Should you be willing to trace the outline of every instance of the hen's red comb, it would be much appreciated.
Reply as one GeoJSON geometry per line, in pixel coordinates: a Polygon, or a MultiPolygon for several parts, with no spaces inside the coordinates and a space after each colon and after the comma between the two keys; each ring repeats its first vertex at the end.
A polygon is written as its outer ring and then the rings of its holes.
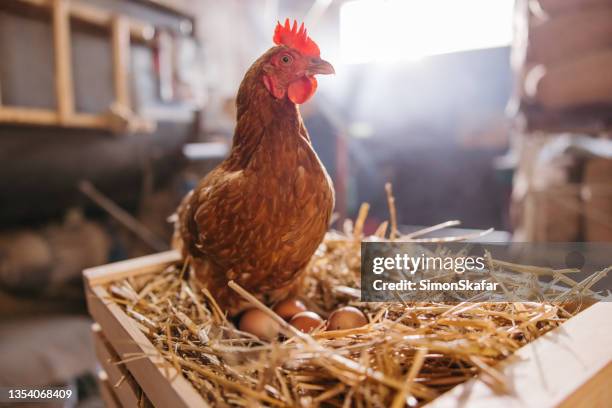
{"type": "Polygon", "coordinates": [[[308,35],[303,23],[301,25],[298,30],[297,20],[294,20],[292,27],[289,20],[287,17],[284,26],[278,22],[274,33],[273,40],[276,45],[284,45],[297,50],[303,54],[309,56],[320,57],[320,51],[318,46],[308,35]]]}

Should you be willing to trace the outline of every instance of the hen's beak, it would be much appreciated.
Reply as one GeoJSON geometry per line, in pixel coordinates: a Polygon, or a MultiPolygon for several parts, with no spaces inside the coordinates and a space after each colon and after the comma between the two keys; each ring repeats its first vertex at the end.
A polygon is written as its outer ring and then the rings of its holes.
{"type": "Polygon", "coordinates": [[[319,74],[335,74],[335,70],[333,66],[328,62],[319,58],[312,58],[307,69],[308,76],[319,74]]]}

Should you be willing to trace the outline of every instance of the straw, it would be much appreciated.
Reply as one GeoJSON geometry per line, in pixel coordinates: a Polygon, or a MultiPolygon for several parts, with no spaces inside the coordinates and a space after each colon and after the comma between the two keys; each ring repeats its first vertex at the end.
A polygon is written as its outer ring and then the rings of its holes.
{"type": "MultiPolygon", "coordinates": [[[[358,301],[360,278],[360,246],[362,240],[416,239],[426,234],[458,224],[452,221],[402,236],[398,234],[393,195],[389,185],[387,189],[391,218],[391,233],[386,236],[388,222],[379,227],[375,236],[363,237],[363,230],[369,206],[362,206],[355,224],[347,222],[345,232],[330,231],[306,268],[297,296],[325,318],[339,306],[354,305],[368,315],[370,324],[349,330],[317,331],[311,335],[300,332],[277,315],[253,293],[232,282],[227,284],[253,307],[261,310],[278,323],[281,329],[279,338],[269,343],[237,329],[237,320],[226,316],[211,293],[192,278],[182,279],[190,265],[180,262],[162,271],[143,276],[136,286],[129,278],[109,284],[110,299],[132,317],[165,360],[189,381],[209,404],[235,406],[340,407],[417,406],[427,403],[451,388],[478,375],[495,390],[502,392],[507,389],[505,378],[494,366],[519,348],[566,321],[571,316],[562,305],[551,303],[548,299],[566,299],[571,294],[592,294],[591,287],[608,269],[580,282],[565,277],[573,270],[554,270],[507,263],[486,258],[492,277],[512,292],[524,287],[540,291],[531,281],[544,274],[557,279],[564,289],[551,285],[537,293],[543,302],[480,302],[476,300],[451,304],[440,301],[416,302],[400,301],[389,303],[364,303],[358,301]]],[[[448,242],[470,238],[475,235],[468,234],[459,237],[419,238],[428,242],[448,242]]]]}

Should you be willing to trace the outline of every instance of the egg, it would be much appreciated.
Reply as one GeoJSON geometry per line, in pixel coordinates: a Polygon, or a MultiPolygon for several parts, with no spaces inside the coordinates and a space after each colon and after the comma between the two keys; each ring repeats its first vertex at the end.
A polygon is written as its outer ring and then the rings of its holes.
{"type": "Polygon", "coordinates": [[[290,319],[290,324],[305,333],[311,332],[316,328],[320,326],[324,321],[317,313],[310,311],[302,311],[302,312],[295,314],[291,320],[290,319]]]}
{"type": "Polygon", "coordinates": [[[278,303],[274,309],[274,312],[284,319],[289,320],[298,313],[303,312],[307,310],[305,305],[300,300],[293,298],[288,298],[278,303]]]}
{"type": "Polygon", "coordinates": [[[239,322],[239,330],[253,334],[261,339],[270,341],[274,339],[278,336],[280,329],[279,324],[271,317],[264,312],[258,309],[250,309],[244,313],[239,322]]]}
{"type": "Polygon", "coordinates": [[[329,317],[327,328],[329,330],[345,330],[360,327],[366,325],[368,321],[365,315],[357,308],[350,306],[344,306],[334,311],[329,317]]]}

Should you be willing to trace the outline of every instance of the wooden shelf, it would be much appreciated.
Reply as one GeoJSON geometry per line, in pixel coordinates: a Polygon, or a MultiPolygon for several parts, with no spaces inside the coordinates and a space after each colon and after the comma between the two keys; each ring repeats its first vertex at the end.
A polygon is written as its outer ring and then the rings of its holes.
{"type": "Polygon", "coordinates": [[[72,0],[10,0],[10,4],[19,4],[39,8],[48,8],[51,12],[52,18],[55,70],[55,90],[57,102],[57,110],[7,106],[2,105],[1,84],[0,88],[0,123],[19,125],[52,126],[93,129],[106,129],[116,133],[129,132],[140,132],[149,133],[155,130],[156,126],[155,122],[139,116],[133,112],[130,96],[129,72],[130,44],[132,40],[149,42],[154,38],[155,30],[150,24],[72,0]],[[74,82],[72,68],[71,34],[70,23],[71,18],[108,29],[113,52],[113,86],[115,93],[115,100],[109,107],[108,111],[97,114],[79,113],[75,111],[74,82]]]}

